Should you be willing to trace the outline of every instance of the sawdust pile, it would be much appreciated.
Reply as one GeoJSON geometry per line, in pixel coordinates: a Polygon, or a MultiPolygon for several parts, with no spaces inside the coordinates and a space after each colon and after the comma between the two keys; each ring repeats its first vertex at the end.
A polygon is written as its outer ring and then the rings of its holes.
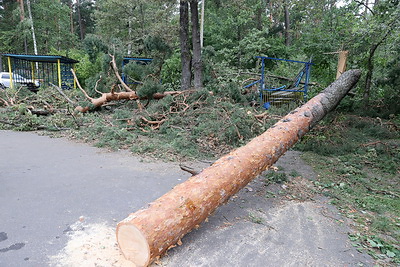
{"type": "Polygon", "coordinates": [[[98,224],[85,224],[79,221],[71,226],[72,231],[69,234],[70,239],[64,249],[57,255],[50,257],[50,266],[65,267],[101,267],[135,267],[135,264],[126,260],[120,252],[116,240],[114,228],[106,225],[106,223],[98,224]]]}

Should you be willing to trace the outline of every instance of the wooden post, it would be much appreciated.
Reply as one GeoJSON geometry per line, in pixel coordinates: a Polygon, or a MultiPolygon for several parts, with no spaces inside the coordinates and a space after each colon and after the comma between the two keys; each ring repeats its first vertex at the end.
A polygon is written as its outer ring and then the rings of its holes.
{"type": "Polygon", "coordinates": [[[361,70],[350,70],[344,74],[337,80],[319,94],[302,106],[291,112],[263,134],[255,138],[246,145],[235,150],[216,161],[213,165],[175,187],[170,191],[153,202],[149,206],[129,215],[126,219],[120,222],[117,227],[116,233],[119,246],[125,257],[139,266],[146,266],[176,243],[186,234],[196,227],[215,211],[218,206],[224,203],[233,195],[248,184],[252,180],[272,165],[314,125],[320,120],[331,110],[337,106],[340,101],[357,82],[361,74],[361,70]]]}
{"type": "Polygon", "coordinates": [[[338,61],[337,72],[336,79],[338,79],[339,78],[341,74],[345,72],[346,68],[347,59],[349,52],[348,50],[343,50],[345,51],[340,51],[338,52],[339,56],[338,61]]]}
{"type": "Polygon", "coordinates": [[[59,58],[57,61],[58,78],[58,85],[61,89],[62,86],[61,73],[61,63],[59,58]]]}

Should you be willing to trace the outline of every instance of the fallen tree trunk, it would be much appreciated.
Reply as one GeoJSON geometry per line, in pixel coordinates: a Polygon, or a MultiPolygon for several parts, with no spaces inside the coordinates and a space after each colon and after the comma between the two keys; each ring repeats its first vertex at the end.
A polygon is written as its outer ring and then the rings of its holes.
{"type": "Polygon", "coordinates": [[[233,195],[248,184],[254,178],[273,164],[313,126],[331,110],[337,106],[340,101],[357,82],[361,74],[360,70],[351,70],[346,72],[337,80],[315,97],[283,118],[263,134],[255,138],[246,145],[231,152],[221,158],[212,165],[183,183],[178,185],[145,208],[131,214],[118,224],[116,233],[119,246],[125,257],[133,262],[138,266],[146,266],[176,243],[187,233],[196,227],[215,211],[218,206],[224,203],[233,195]]]}

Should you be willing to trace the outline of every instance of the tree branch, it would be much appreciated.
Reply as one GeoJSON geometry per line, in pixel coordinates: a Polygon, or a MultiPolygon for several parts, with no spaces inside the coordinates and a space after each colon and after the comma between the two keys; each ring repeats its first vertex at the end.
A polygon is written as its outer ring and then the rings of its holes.
{"type": "Polygon", "coordinates": [[[69,98],[65,94],[62,90],[62,89],[55,85],[51,83],[49,84],[52,85],[70,104],[74,106],[77,104],[74,102],[69,98]]]}
{"type": "Polygon", "coordinates": [[[78,87],[82,92],[88,100],[92,101],[94,99],[92,98],[91,98],[81,86],[73,69],[71,69],[71,71],[78,87]]]}
{"type": "Polygon", "coordinates": [[[363,2],[356,0],[353,1],[359,4],[359,7],[361,5],[368,9],[371,13],[373,15],[375,15],[374,11],[367,5],[363,2]]]}
{"type": "Polygon", "coordinates": [[[113,69],[115,75],[119,81],[126,91],[130,92],[134,92],[133,91],[122,79],[118,71],[117,65],[116,64],[115,57],[113,55],[109,54],[112,60],[111,59],[110,64],[113,69]]]}

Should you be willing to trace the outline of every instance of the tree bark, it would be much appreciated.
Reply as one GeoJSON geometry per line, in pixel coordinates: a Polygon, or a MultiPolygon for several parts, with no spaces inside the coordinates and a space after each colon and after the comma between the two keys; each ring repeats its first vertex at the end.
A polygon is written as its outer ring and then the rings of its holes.
{"type": "Polygon", "coordinates": [[[78,18],[79,27],[80,31],[80,39],[83,40],[85,35],[84,24],[82,20],[80,9],[80,0],[77,0],[76,2],[76,6],[78,18]]]}
{"type": "Polygon", "coordinates": [[[369,105],[370,94],[370,90],[372,83],[373,70],[374,70],[373,58],[376,50],[378,47],[378,45],[377,44],[373,44],[370,49],[369,54],[369,56],[367,60],[367,72],[365,80],[365,84],[363,97],[364,105],[367,106],[369,105]]]}
{"type": "Polygon", "coordinates": [[[200,33],[199,28],[198,5],[198,0],[191,0],[190,3],[191,18],[192,26],[192,43],[193,51],[192,66],[194,77],[193,82],[194,80],[194,86],[196,89],[201,88],[203,87],[202,80],[202,65],[201,52],[200,33]]]}
{"type": "MultiPolygon", "coordinates": [[[[20,5],[20,20],[22,23],[25,19],[25,18],[24,1],[22,0],[18,0],[18,1],[20,5]]],[[[24,36],[24,49],[25,53],[28,53],[28,49],[26,36],[24,36]]]]}
{"type": "Polygon", "coordinates": [[[205,0],[202,0],[201,9],[201,15],[200,32],[200,45],[201,49],[203,48],[204,32],[204,23],[205,7],[205,0]]]}
{"type": "Polygon", "coordinates": [[[34,49],[34,54],[36,55],[38,54],[37,43],[36,38],[34,25],[33,20],[31,9],[31,7],[30,0],[27,0],[28,13],[31,24],[32,37],[33,41],[34,49]]]}
{"type": "Polygon", "coordinates": [[[186,90],[190,88],[191,84],[191,58],[189,46],[189,9],[187,1],[180,1],[180,37],[181,59],[181,90],[186,90]]]}
{"type": "Polygon", "coordinates": [[[118,224],[116,232],[119,247],[126,258],[139,266],[146,266],[176,243],[187,233],[196,227],[215,211],[218,206],[224,203],[232,196],[258,175],[267,169],[273,164],[313,126],[331,110],[337,106],[340,101],[358,81],[361,74],[361,70],[351,70],[346,72],[337,80],[319,94],[302,106],[293,111],[261,135],[255,138],[246,145],[229,153],[218,160],[211,166],[200,173],[190,178],[185,182],[178,185],[145,208],[131,214],[118,224]]]}
{"type": "Polygon", "coordinates": [[[74,34],[74,27],[73,12],[73,2],[71,1],[69,5],[70,9],[70,28],[71,34],[74,34]]]}

